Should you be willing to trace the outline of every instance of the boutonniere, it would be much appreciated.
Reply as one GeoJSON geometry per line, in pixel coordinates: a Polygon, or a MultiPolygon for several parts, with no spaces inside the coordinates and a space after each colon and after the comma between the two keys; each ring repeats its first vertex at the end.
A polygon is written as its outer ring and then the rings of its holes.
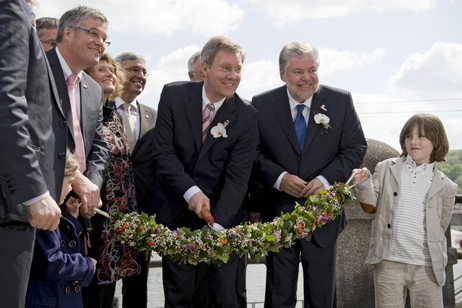
{"type": "Polygon", "coordinates": [[[227,125],[231,122],[228,120],[227,120],[223,123],[217,123],[217,125],[211,128],[211,133],[214,139],[221,138],[219,137],[225,138],[229,137],[227,135],[226,129],[227,125]]]}
{"type": "Polygon", "coordinates": [[[318,124],[322,124],[326,130],[329,129],[331,129],[331,127],[329,123],[330,122],[330,118],[326,115],[321,113],[316,113],[314,116],[315,123],[318,124]]]}

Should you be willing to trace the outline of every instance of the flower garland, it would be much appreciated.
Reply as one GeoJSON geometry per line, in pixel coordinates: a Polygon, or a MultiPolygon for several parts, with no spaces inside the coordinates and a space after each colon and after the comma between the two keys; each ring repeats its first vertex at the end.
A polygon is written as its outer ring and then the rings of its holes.
{"type": "Polygon", "coordinates": [[[353,196],[347,184],[335,183],[327,191],[321,190],[318,195],[313,195],[307,198],[303,206],[297,203],[293,212],[289,213],[282,213],[271,222],[265,223],[253,223],[247,222],[226,230],[216,231],[206,226],[198,230],[191,230],[187,228],[182,228],[171,230],[164,226],[155,222],[155,216],[149,216],[145,213],[139,214],[133,212],[124,214],[113,210],[109,222],[111,233],[115,239],[140,251],[144,251],[148,254],[154,251],[163,256],[167,256],[173,260],[182,263],[195,265],[199,262],[213,263],[220,265],[227,262],[231,254],[242,256],[248,253],[251,259],[259,262],[262,255],[268,255],[268,252],[278,252],[281,248],[292,246],[296,239],[310,240],[314,230],[333,220],[342,213],[342,207],[354,200],[353,196]]]}

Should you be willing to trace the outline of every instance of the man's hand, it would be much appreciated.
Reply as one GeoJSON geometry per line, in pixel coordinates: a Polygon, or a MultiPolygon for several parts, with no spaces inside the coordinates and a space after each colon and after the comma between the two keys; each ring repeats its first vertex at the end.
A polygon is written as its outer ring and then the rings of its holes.
{"type": "Polygon", "coordinates": [[[61,210],[53,198],[49,194],[48,196],[28,206],[27,207],[30,215],[29,219],[30,225],[39,229],[47,230],[52,231],[56,230],[59,224],[61,214],[61,210]]]}
{"type": "Polygon", "coordinates": [[[80,211],[83,216],[88,219],[97,214],[93,210],[93,208],[99,208],[102,206],[102,202],[100,198],[100,192],[99,188],[80,172],[76,172],[72,186],[74,192],[78,195],[81,201],[82,205],[80,211]]]}
{"type": "Polygon", "coordinates": [[[202,219],[204,218],[201,214],[201,210],[203,205],[205,205],[208,210],[210,211],[210,201],[208,197],[201,191],[200,191],[196,193],[190,198],[190,199],[188,203],[188,209],[191,211],[195,212],[198,217],[202,219]]]}
{"type": "Polygon", "coordinates": [[[283,176],[280,185],[281,190],[290,195],[294,197],[299,198],[303,197],[302,193],[305,188],[307,184],[307,182],[295,175],[293,175],[288,173],[283,176]]]}
{"type": "Polygon", "coordinates": [[[310,195],[314,195],[319,193],[319,190],[324,189],[326,189],[323,183],[320,179],[316,178],[314,178],[314,179],[307,183],[307,184],[302,191],[302,196],[305,198],[309,197],[310,195]]]}

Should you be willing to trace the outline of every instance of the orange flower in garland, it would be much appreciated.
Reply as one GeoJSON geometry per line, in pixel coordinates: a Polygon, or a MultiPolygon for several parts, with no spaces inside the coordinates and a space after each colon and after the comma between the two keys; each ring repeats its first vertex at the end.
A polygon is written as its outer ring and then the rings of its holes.
{"type": "Polygon", "coordinates": [[[224,238],[220,238],[220,242],[223,244],[227,244],[228,243],[228,239],[224,238]]]}

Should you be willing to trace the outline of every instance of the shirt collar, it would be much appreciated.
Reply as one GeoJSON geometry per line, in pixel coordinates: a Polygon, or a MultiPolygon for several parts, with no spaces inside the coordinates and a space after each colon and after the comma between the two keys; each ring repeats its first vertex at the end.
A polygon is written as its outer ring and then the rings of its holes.
{"type": "Polygon", "coordinates": [[[422,164],[418,166],[417,165],[410,155],[408,154],[406,158],[406,163],[410,166],[413,171],[420,172],[433,172],[434,167],[434,163],[430,163],[422,164]]]}
{"type": "Polygon", "coordinates": [[[305,101],[306,102],[300,103],[294,100],[292,96],[290,94],[288,89],[287,88],[287,93],[290,106],[291,110],[295,109],[297,105],[304,104],[306,107],[311,108],[312,100],[313,96],[312,96],[305,101]]]}
{"type": "MultiPolygon", "coordinates": [[[[210,103],[210,101],[207,96],[205,90],[205,86],[203,86],[202,89],[202,110],[204,110],[206,106],[206,105],[210,103]]],[[[218,110],[222,105],[223,104],[226,97],[223,98],[223,99],[215,103],[214,102],[215,112],[219,111],[218,110]]]]}
{"type": "MultiPolygon", "coordinates": [[[[116,109],[122,108],[121,106],[126,103],[121,97],[116,97],[114,101],[115,103],[116,109]]],[[[136,102],[136,99],[135,99],[131,102],[128,103],[131,104],[131,110],[137,110],[138,108],[138,106],[136,102]]]]}
{"type": "MultiPolygon", "coordinates": [[[[65,60],[62,56],[60,52],[58,47],[56,47],[56,51],[60,64],[62,68],[65,79],[66,81],[68,78],[72,73],[71,69],[70,68],[65,60]]],[[[80,71],[77,75],[79,78],[79,80],[82,80],[82,71],[80,71]]]]}

